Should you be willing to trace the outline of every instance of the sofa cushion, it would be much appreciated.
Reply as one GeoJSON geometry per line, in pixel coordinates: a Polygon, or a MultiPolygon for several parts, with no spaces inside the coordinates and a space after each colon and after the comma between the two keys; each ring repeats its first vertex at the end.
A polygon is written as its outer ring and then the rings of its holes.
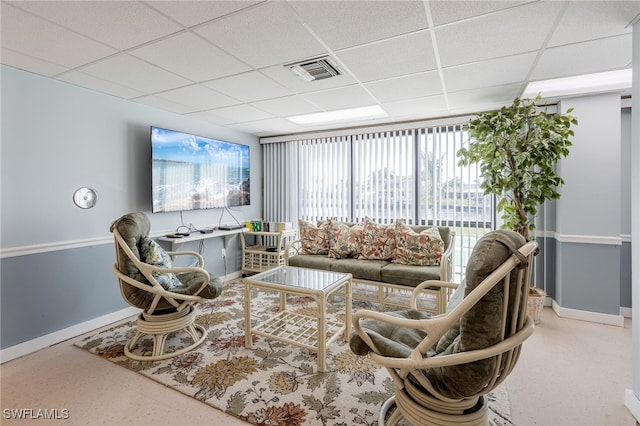
{"type": "Polygon", "coordinates": [[[393,262],[402,264],[428,266],[439,266],[444,250],[444,242],[441,237],[437,227],[431,227],[420,232],[416,232],[410,227],[402,221],[396,221],[396,248],[393,262]]]}
{"type": "Polygon", "coordinates": [[[321,223],[317,226],[301,219],[299,223],[301,246],[301,250],[302,254],[320,254],[327,255],[329,252],[329,238],[328,230],[330,223],[329,221],[321,223]]]}
{"type": "Polygon", "coordinates": [[[381,260],[365,260],[349,258],[343,259],[336,259],[331,264],[331,270],[335,272],[351,273],[354,278],[375,281],[381,281],[381,271],[389,262],[381,260]]]}
{"type": "Polygon", "coordinates": [[[440,280],[440,266],[427,266],[407,265],[394,263],[390,263],[381,270],[381,281],[388,283],[397,284],[406,286],[415,287],[422,282],[428,280],[440,280]]]}
{"type": "Polygon", "coordinates": [[[288,265],[290,266],[331,271],[331,264],[337,260],[324,255],[310,255],[302,254],[289,257],[288,261],[288,265]]]}
{"type": "Polygon", "coordinates": [[[363,229],[362,237],[358,259],[377,260],[390,260],[394,257],[395,251],[395,224],[387,225],[378,224],[374,222],[369,218],[365,218],[363,229]]]}
{"type": "Polygon", "coordinates": [[[327,256],[338,259],[344,258],[357,257],[359,252],[363,231],[363,224],[359,223],[352,226],[349,226],[341,222],[331,220],[329,226],[329,252],[327,256]]]}

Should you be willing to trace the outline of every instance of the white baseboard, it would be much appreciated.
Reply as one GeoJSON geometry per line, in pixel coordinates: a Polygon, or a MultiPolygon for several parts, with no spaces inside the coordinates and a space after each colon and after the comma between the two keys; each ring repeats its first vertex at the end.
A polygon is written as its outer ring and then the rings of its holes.
{"type": "Polygon", "coordinates": [[[640,423],[640,399],[638,399],[631,389],[625,389],[625,405],[629,410],[636,420],[636,421],[640,423]]]}
{"type": "Polygon", "coordinates": [[[623,317],[628,318],[632,318],[632,308],[622,307],[620,309],[620,313],[623,317]]]}
{"type": "Polygon", "coordinates": [[[624,317],[621,315],[607,314],[567,308],[560,306],[554,299],[552,302],[552,307],[554,311],[559,317],[604,324],[609,325],[624,327],[624,317]]]}
{"type": "Polygon", "coordinates": [[[129,307],[124,309],[60,330],[7,348],[0,351],[0,364],[17,358],[83,334],[138,314],[141,310],[133,307],[129,307]]]}
{"type": "MultiPolygon", "coordinates": [[[[31,340],[0,350],[0,364],[1,364],[48,347],[89,332],[138,314],[140,309],[130,307],[69,327],[31,340]]],[[[220,277],[223,282],[242,277],[242,272],[239,271],[220,277]]]]}

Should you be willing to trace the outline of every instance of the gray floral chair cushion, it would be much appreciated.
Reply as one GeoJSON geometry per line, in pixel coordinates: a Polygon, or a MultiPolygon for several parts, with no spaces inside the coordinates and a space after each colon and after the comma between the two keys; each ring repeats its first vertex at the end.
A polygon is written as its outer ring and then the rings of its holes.
{"type": "MultiPolygon", "coordinates": [[[[140,259],[147,264],[164,268],[172,268],[172,262],[171,258],[159,244],[147,237],[143,237],[139,242],[140,259]]],[[[180,282],[174,273],[153,272],[152,275],[165,290],[169,290],[180,286],[180,282]]],[[[137,279],[141,274],[139,273],[131,277],[137,279]]]]}

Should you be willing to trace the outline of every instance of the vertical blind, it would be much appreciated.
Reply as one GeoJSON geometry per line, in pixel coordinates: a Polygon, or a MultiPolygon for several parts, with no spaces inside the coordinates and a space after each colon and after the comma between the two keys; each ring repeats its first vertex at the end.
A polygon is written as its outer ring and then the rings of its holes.
{"type": "Polygon", "coordinates": [[[300,219],[313,222],[333,218],[344,221],[361,222],[367,217],[379,223],[391,223],[400,218],[410,224],[450,226],[456,230],[456,272],[459,278],[474,243],[485,233],[495,228],[494,202],[492,196],[484,196],[480,188],[481,178],[478,165],[458,166],[457,150],[469,143],[469,136],[459,124],[400,130],[394,130],[268,143],[263,145],[264,199],[265,220],[296,222],[300,219]]]}

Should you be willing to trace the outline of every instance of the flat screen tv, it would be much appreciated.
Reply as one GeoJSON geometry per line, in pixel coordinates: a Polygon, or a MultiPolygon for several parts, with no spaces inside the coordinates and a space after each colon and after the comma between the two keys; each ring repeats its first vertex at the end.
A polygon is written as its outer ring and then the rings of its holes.
{"type": "Polygon", "coordinates": [[[151,131],[152,177],[152,209],[154,213],[250,205],[250,150],[248,146],[152,126],[151,131]]]}

